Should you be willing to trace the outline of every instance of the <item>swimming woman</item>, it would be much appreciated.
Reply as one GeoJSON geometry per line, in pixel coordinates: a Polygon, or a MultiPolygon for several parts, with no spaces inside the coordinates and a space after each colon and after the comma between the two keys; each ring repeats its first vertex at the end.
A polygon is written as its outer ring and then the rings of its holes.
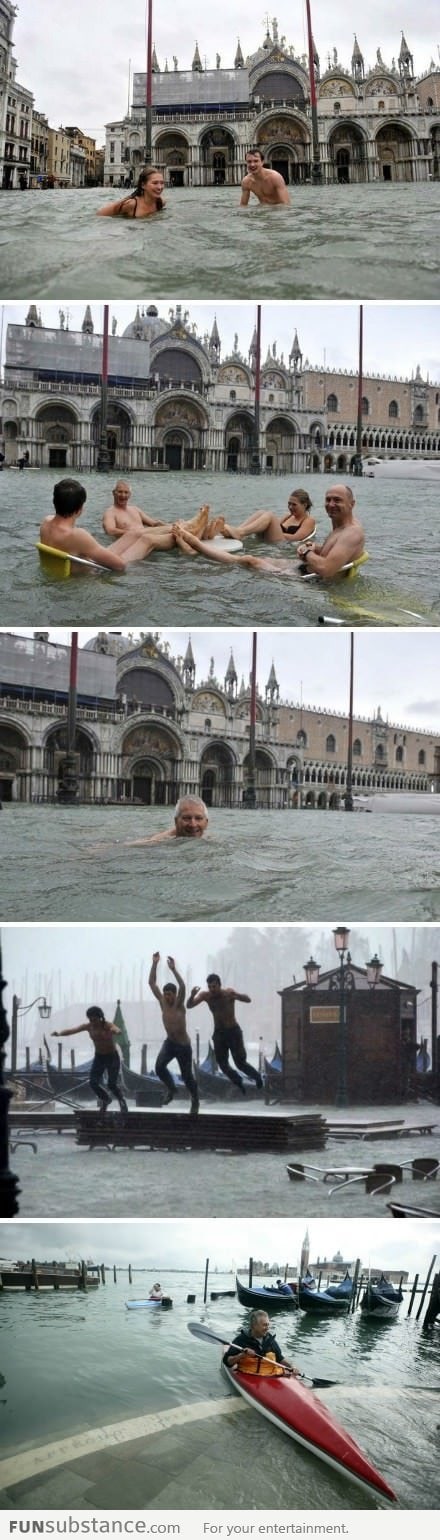
{"type": "Polygon", "coordinates": [[[262,510],[250,515],[240,526],[225,525],[225,535],[243,539],[250,535],[260,535],[265,542],[272,544],[299,543],[313,538],[316,530],[315,520],[311,514],[312,504],[308,492],[301,488],[292,492],[288,500],[288,512],[281,517],[272,512],[262,510]]]}
{"type": "Polygon", "coordinates": [[[164,187],[164,180],[161,172],[156,167],[148,166],[140,173],[136,187],[132,190],[120,201],[105,205],[96,212],[101,216],[132,218],[139,219],[149,217],[163,210],[165,206],[161,195],[164,187]]]}

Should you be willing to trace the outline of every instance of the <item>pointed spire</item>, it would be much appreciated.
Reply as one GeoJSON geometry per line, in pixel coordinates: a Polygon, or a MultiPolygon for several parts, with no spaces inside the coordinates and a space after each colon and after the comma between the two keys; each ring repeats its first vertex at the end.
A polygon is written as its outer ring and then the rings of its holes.
{"type": "Polygon", "coordinates": [[[186,652],[183,661],[183,677],[186,688],[190,689],[194,688],[196,668],[191,642],[191,638],[189,636],[186,652]]]}
{"type": "Polygon", "coordinates": [[[231,650],[230,657],[225,676],[225,681],[229,681],[233,680],[235,682],[238,678],[236,670],[234,658],[232,648],[231,650]]]}
{"type": "Polygon", "coordinates": [[[266,703],[271,705],[279,700],[279,686],[273,660],[266,686],[265,695],[266,703]]]}
{"type": "Polygon", "coordinates": [[[365,76],[364,63],[364,59],[355,33],[351,65],[353,79],[359,82],[364,80],[365,76]]]}
{"type": "Polygon", "coordinates": [[[302,352],[299,343],[297,330],[296,329],[291,350],[289,356],[289,364],[293,364],[294,371],[297,372],[301,369],[302,363],[302,352]]]}
{"type": "Polygon", "coordinates": [[[200,73],[202,72],[202,64],[198,47],[198,44],[196,40],[195,49],[192,64],[192,71],[200,73]]]}
{"type": "Polygon", "coordinates": [[[244,68],[244,60],[242,52],[240,43],[240,39],[238,37],[237,43],[237,47],[234,62],[234,67],[236,70],[244,68]]]}
{"type": "Polygon", "coordinates": [[[90,305],[87,304],[82,324],[82,332],[86,335],[93,335],[94,331],[94,325],[90,305]]]}
{"type": "Polygon", "coordinates": [[[218,329],[216,316],[215,314],[210,338],[210,342],[211,346],[216,346],[216,347],[220,345],[220,337],[218,329]]]}
{"type": "Polygon", "coordinates": [[[160,73],[160,68],[157,57],[156,50],[155,46],[153,47],[152,62],[152,73],[160,73]]]}
{"type": "Polygon", "coordinates": [[[412,79],[414,75],[413,57],[409,49],[405,36],[402,31],[402,38],[398,62],[401,78],[406,79],[412,79]]]}
{"type": "Polygon", "coordinates": [[[39,316],[36,305],[31,303],[27,314],[25,323],[29,328],[41,327],[41,316],[39,316]]]}

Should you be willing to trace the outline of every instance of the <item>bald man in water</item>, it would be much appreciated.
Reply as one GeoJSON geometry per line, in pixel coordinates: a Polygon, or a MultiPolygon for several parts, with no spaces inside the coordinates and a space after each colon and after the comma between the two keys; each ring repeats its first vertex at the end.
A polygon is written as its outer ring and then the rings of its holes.
{"type": "Polygon", "coordinates": [[[325,506],[332,524],[332,531],[321,545],[316,544],[297,547],[298,555],[307,571],[328,580],[334,577],[346,565],[359,559],[364,554],[365,538],[363,527],[354,512],[355,500],[350,487],[342,484],[336,484],[328,489],[325,499],[325,506]]]}
{"type": "Polygon", "coordinates": [[[142,533],[143,528],[160,526],[164,521],[153,518],[144,512],[134,504],[130,502],[131,490],[129,483],[121,479],[117,481],[113,489],[113,503],[104,512],[102,522],[105,533],[112,537],[117,538],[129,531],[142,533]]]}

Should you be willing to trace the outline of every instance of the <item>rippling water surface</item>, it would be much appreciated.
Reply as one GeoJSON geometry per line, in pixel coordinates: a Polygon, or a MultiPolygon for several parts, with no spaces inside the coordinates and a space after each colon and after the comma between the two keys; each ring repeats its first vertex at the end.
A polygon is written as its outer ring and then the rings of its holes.
{"type": "MultiPolygon", "coordinates": [[[[35,547],[41,518],[52,510],[52,494],[57,475],[53,471],[5,472],[0,476],[0,605],[3,625],[89,624],[92,611],[95,626],[165,624],[315,626],[323,613],[352,625],[440,625],[440,568],[439,481],[438,468],[419,464],[396,476],[390,474],[352,483],[365,530],[370,560],[354,583],[321,584],[297,578],[294,552],[282,550],[292,561],[292,577],[222,567],[204,559],[189,560],[176,551],[156,555],[128,570],[121,578],[85,573],[65,580],[47,575],[41,568],[35,547]]],[[[328,479],[321,476],[260,477],[171,472],[131,476],[133,499],[148,512],[171,523],[177,517],[190,517],[206,502],[215,514],[225,514],[236,524],[258,507],[284,513],[292,486],[304,482],[312,498],[320,539],[328,532],[329,522],[323,506],[328,479]]],[[[114,474],[84,476],[88,496],[83,524],[97,538],[102,539],[102,513],[111,501],[114,474]]],[[[278,550],[252,538],[246,541],[246,552],[276,555],[278,550]]]]}
{"type": "MultiPolygon", "coordinates": [[[[131,1290],[125,1274],[87,1294],[3,1294],[1,1304],[3,1374],[0,1409],[3,1432],[3,1455],[123,1419],[195,1401],[222,1398],[229,1392],[219,1368],[219,1347],[195,1341],[187,1331],[187,1319],[199,1319],[227,1336],[247,1320],[247,1314],[232,1298],[203,1306],[202,1274],[162,1274],[162,1284],[172,1294],[174,1305],[170,1312],[126,1312],[125,1299],[145,1297],[156,1273],[135,1272],[131,1290]],[[196,1295],[196,1304],[186,1304],[189,1291],[196,1295]]],[[[320,1392],[327,1405],[357,1439],[397,1491],[402,1507],[435,1508],[439,1501],[438,1457],[438,1397],[428,1389],[439,1384],[439,1336],[426,1340],[413,1320],[406,1320],[403,1306],[400,1320],[374,1328],[355,1316],[337,1320],[313,1320],[300,1312],[276,1315],[276,1331],[283,1348],[308,1375],[333,1378],[340,1384],[320,1392]]],[[[234,1451],[225,1494],[225,1472],[215,1455],[215,1421],[206,1455],[211,1461],[212,1507],[318,1508],[375,1507],[375,1502],[292,1443],[255,1413],[246,1411],[233,1425],[234,1451]]],[[[188,1472],[181,1476],[179,1501],[169,1506],[194,1507],[191,1430],[188,1426],[188,1472]]],[[[234,1288],[232,1274],[212,1276],[210,1288],[234,1288]]],[[[142,1456],[148,1465],[148,1438],[142,1456]]],[[[95,1249],[99,1261],[99,1231],[95,1249]]],[[[402,1235],[402,1267],[405,1261],[402,1235]]]]}
{"type": "Polygon", "coordinates": [[[169,190],[163,215],[144,221],[97,220],[95,211],[113,196],[111,189],[10,192],[1,194],[0,278],[2,298],[62,298],[142,297],[153,290],[164,297],[247,298],[257,295],[268,298],[335,299],[340,298],[425,299],[439,296],[440,183],[391,185],[292,187],[290,207],[275,210],[257,206],[239,210],[240,189],[169,190]]]}
{"type": "Polygon", "coordinates": [[[438,852],[438,818],[405,813],[374,818],[360,813],[348,817],[346,813],[212,810],[207,837],[200,840],[183,839],[150,847],[130,848],[105,842],[139,838],[172,825],[171,809],[120,809],[35,807],[6,804],[1,816],[4,871],[2,911],[4,919],[90,921],[98,920],[179,921],[332,921],[342,913],[347,921],[427,921],[440,919],[440,856],[438,852]]]}

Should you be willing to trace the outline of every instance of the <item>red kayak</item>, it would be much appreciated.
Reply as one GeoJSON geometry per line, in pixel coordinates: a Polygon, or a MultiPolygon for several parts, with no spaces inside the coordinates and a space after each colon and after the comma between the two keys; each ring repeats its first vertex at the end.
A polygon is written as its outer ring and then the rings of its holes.
{"type": "Polygon", "coordinates": [[[337,1471],[345,1475],[358,1486],[391,1505],[398,1502],[396,1494],[347,1432],[343,1429],[320,1399],[296,1377],[272,1377],[239,1372],[223,1365],[224,1372],[233,1387],[255,1408],[282,1430],[337,1471]]]}

